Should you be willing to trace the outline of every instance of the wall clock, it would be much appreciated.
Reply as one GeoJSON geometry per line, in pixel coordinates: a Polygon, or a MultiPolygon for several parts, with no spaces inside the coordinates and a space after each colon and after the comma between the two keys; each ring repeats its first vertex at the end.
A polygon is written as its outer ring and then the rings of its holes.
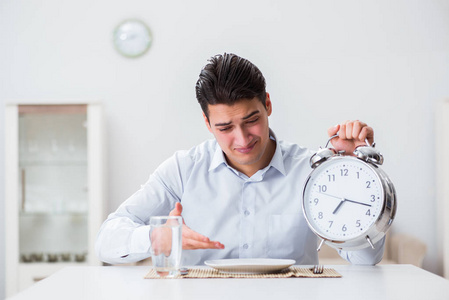
{"type": "Polygon", "coordinates": [[[152,43],[153,39],[151,32],[148,26],[143,22],[139,20],[135,19],[129,19],[119,24],[114,31],[113,36],[113,42],[116,49],[119,53],[126,57],[134,58],[139,57],[146,53],[150,47],[152,43]]]}

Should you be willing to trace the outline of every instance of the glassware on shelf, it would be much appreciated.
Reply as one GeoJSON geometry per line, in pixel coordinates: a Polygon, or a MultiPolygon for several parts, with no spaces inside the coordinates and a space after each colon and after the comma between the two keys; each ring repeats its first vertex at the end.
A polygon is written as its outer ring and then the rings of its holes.
{"type": "MultiPolygon", "coordinates": [[[[19,217],[20,243],[20,253],[32,253],[41,252],[46,253],[45,262],[69,261],[69,256],[57,254],[66,253],[74,249],[82,250],[87,248],[87,226],[88,196],[86,188],[87,184],[87,129],[85,125],[87,120],[87,105],[19,105],[19,149],[20,189],[21,193],[20,202],[21,212],[19,217]]],[[[28,262],[37,261],[26,254],[22,254],[22,260],[28,262]]]]}

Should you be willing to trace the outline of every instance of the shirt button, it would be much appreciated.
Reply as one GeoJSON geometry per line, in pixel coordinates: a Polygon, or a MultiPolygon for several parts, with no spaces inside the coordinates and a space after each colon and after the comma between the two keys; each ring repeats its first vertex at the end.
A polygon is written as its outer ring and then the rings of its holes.
{"type": "Polygon", "coordinates": [[[248,244],[244,244],[243,247],[243,249],[248,249],[249,245],[248,247],[248,244]]]}
{"type": "Polygon", "coordinates": [[[251,213],[247,210],[245,210],[244,213],[245,216],[249,216],[250,214],[251,213]]]}

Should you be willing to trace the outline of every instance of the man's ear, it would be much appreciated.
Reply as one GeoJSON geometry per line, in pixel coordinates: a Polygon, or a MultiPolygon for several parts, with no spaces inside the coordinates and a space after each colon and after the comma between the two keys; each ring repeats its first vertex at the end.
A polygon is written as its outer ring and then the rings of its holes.
{"type": "Polygon", "coordinates": [[[266,95],[266,99],[265,103],[267,111],[267,115],[270,116],[272,112],[272,104],[271,102],[269,93],[267,91],[266,95]]]}
{"type": "Polygon", "coordinates": [[[209,131],[212,133],[212,132],[209,119],[208,118],[204,113],[203,111],[202,115],[203,113],[203,117],[206,125],[209,131]]]}

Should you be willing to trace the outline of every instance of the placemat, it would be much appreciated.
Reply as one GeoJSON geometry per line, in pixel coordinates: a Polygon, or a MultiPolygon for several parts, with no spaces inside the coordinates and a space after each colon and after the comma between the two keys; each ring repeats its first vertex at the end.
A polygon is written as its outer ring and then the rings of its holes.
{"type": "Polygon", "coordinates": [[[144,278],[147,279],[169,279],[192,278],[287,278],[291,277],[302,278],[339,278],[343,276],[333,269],[329,268],[325,268],[322,274],[314,274],[311,268],[288,267],[288,268],[276,273],[251,274],[237,273],[224,273],[212,268],[189,268],[188,275],[179,275],[174,277],[168,278],[160,277],[156,276],[154,269],[151,269],[148,273],[144,278]]]}

